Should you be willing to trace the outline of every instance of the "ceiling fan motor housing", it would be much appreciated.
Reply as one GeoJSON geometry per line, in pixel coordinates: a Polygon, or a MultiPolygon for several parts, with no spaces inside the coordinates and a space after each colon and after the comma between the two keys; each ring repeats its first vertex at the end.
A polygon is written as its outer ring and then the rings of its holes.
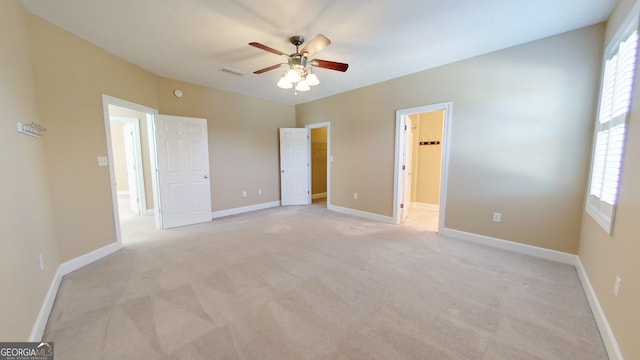
{"type": "Polygon", "coordinates": [[[301,36],[292,36],[291,38],[290,36],[290,41],[293,45],[297,47],[303,44],[304,42],[304,38],[301,36]]]}
{"type": "Polygon", "coordinates": [[[293,54],[288,57],[288,62],[291,68],[295,68],[302,69],[307,67],[308,63],[308,58],[298,53],[293,54]]]}

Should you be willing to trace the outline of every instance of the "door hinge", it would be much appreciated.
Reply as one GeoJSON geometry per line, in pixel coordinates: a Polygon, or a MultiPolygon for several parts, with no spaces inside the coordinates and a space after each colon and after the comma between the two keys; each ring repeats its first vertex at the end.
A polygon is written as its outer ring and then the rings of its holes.
{"type": "Polygon", "coordinates": [[[406,170],[406,165],[403,165],[402,168],[402,170],[406,170]]]}
{"type": "Polygon", "coordinates": [[[408,129],[407,125],[404,125],[404,130],[407,131],[408,129]]]}
{"type": "Polygon", "coordinates": [[[400,208],[403,209],[404,208],[404,204],[400,204],[400,208]]]}

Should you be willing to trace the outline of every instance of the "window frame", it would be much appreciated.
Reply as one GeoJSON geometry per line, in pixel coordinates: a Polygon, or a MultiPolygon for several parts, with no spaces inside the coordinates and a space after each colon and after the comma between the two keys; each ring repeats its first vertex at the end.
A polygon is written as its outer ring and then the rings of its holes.
{"type": "MultiPolygon", "coordinates": [[[[619,195],[619,190],[624,160],[624,151],[626,147],[626,139],[629,125],[628,116],[630,112],[631,103],[628,110],[623,114],[610,119],[604,123],[600,123],[601,115],[602,99],[605,91],[604,87],[605,83],[605,73],[607,62],[613,58],[618,56],[621,44],[631,37],[634,31],[638,31],[640,12],[640,2],[636,2],[632,9],[627,17],[618,29],[606,48],[603,57],[602,63],[600,89],[598,99],[598,106],[595,119],[595,125],[592,143],[592,153],[589,171],[589,180],[586,191],[586,199],[585,210],[607,234],[612,235],[614,226],[615,214],[619,196],[615,196],[614,205],[602,199],[602,191],[599,197],[592,194],[591,190],[594,179],[594,168],[596,164],[595,156],[597,152],[596,144],[599,136],[604,130],[608,131],[607,136],[611,135],[611,129],[618,125],[623,124],[625,127],[624,139],[622,141],[622,153],[620,169],[617,179],[617,189],[619,195]],[[615,119],[620,116],[624,116],[623,120],[615,119]]],[[[636,50],[636,55],[635,68],[632,75],[634,81],[638,70],[638,53],[636,50]]],[[[633,83],[631,89],[631,97],[635,89],[635,83],[633,83]]],[[[640,40],[638,40],[638,48],[640,48],[640,40]]],[[[603,166],[607,166],[606,160],[603,166]]],[[[602,179],[604,183],[604,176],[602,179]]]]}

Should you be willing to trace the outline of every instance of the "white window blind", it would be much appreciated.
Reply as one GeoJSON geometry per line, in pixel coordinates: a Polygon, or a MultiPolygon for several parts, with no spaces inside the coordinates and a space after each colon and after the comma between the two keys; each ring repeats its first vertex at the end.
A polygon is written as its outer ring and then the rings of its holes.
{"type": "MultiPolygon", "coordinates": [[[[633,31],[622,36],[605,61],[597,122],[589,190],[589,197],[587,203],[587,210],[594,218],[608,233],[612,233],[612,228],[624,152],[627,118],[630,106],[635,73],[638,38],[637,29],[633,31]]],[[[634,23],[637,28],[637,17],[634,23]]]]}

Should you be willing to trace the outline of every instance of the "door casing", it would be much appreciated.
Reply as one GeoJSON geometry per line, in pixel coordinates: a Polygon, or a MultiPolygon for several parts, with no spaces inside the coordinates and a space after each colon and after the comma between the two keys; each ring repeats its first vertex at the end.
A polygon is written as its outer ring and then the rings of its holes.
{"type": "Polygon", "coordinates": [[[393,223],[397,224],[401,224],[401,216],[400,205],[404,202],[401,197],[402,193],[400,187],[404,186],[402,172],[402,157],[404,146],[404,116],[415,114],[444,110],[444,120],[443,131],[441,168],[440,197],[439,211],[438,232],[441,232],[445,228],[447,193],[447,188],[449,161],[452,115],[453,102],[445,102],[434,104],[403,109],[396,110],[396,126],[394,180],[393,209],[393,223]]]}
{"type": "MultiPolygon", "coordinates": [[[[118,209],[117,189],[115,179],[115,171],[112,164],[114,160],[111,137],[110,122],[109,105],[113,105],[130,109],[146,114],[146,120],[148,124],[152,125],[154,114],[158,114],[158,110],[104,94],[102,95],[103,109],[103,114],[106,136],[107,152],[108,164],[112,196],[112,203],[114,215],[114,224],[116,236],[116,242],[122,247],[122,236],[120,224],[120,217],[118,209]]],[[[153,136],[153,126],[148,126],[150,139],[150,151],[153,170],[151,173],[154,198],[154,202],[157,206],[158,202],[157,179],[157,175],[155,169],[155,140],[153,136]]],[[[158,211],[154,211],[156,228],[160,228],[160,215],[158,211]]]]}

